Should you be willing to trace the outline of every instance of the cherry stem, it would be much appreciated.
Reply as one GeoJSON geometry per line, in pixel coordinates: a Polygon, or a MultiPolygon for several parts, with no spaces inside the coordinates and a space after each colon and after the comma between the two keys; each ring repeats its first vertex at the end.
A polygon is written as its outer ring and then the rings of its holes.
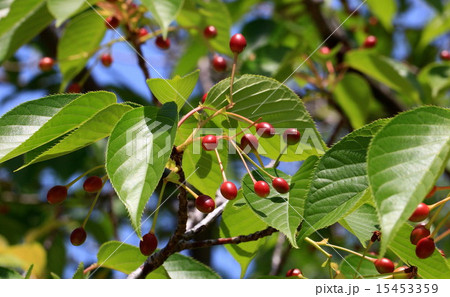
{"type": "Polygon", "coordinates": [[[436,243],[444,238],[450,234],[450,229],[448,229],[442,233],[435,238],[435,243],[436,243]]]}
{"type": "Polygon", "coordinates": [[[450,196],[447,197],[440,201],[436,202],[436,203],[429,206],[430,211],[439,206],[440,205],[444,204],[449,201],[450,201],[450,196]]]}
{"type": "Polygon", "coordinates": [[[230,89],[229,104],[227,108],[227,109],[232,107],[234,105],[233,100],[233,85],[236,69],[237,62],[238,58],[238,52],[237,54],[235,51],[234,56],[233,62],[231,75],[230,82],[230,89]]]}
{"type": "Polygon", "coordinates": [[[326,66],[328,71],[330,74],[334,74],[335,72],[335,70],[331,61],[329,60],[326,61],[326,66]]]}
{"type": "MultiPolygon", "coordinates": [[[[276,177],[268,173],[265,169],[261,167],[248,156],[239,146],[235,146],[235,147],[238,151],[241,154],[255,166],[264,173],[272,179],[275,179],[276,177]]],[[[232,142],[234,144],[232,140],[229,141],[232,142]]]]}
{"type": "Polygon", "coordinates": [[[248,173],[251,178],[253,183],[255,184],[257,182],[255,178],[254,178],[245,161],[243,156],[240,151],[240,149],[233,140],[230,140],[230,143],[234,146],[238,153],[248,173]]]}
{"type": "Polygon", "coordinates": [[[278,156],[274,163],[273,168],[277,168],[280,162],[280,160],[282,156],[286,151],[288,147],[287,143],[285,146],[278,156]]]}
{"type": "Polygon", "coordinates": [[[253,126],[257,124],[262,118],[261,117],[259,118],[254,122],[250,125],[244,128],[238,133],[237,134],[232,136],[233,137],[229,137],[229,139],[231,139],[235,138],[244,133],[245,130],[249,130],[251,132],[249,129],[253,126]]]}
{"type": "Polygon", "coordinates": [[[265,166],[263,162],[259,153],[257,152],[259,151],[254,151],[254,153],[260,164],[262,168],[265,168],[265,166]]]}
{"type": "Polygon", "coordinates": [[[319,251],[322,253],[323,253],[329,260],[332,256],[333,255],[327,252],[316,242],[308,237],[306,237],[305,240],[307,242],[313,246],[319,251]]]}
{"type": "Polygon", "coordinates": [[[104,180],[102,177],[103,184],[102,182],[102,186],[99,191],[98,191],[94,200],[92,203],[88,213],[81,227],[84,228],[85,228],[86,225],[89,218],[92,213],[95,206],[100,196],[102,190],[106,183],[107,179],[104,180]]]}
{"type": "Polygon", "coordinates": [[[436,191],[449,190],[450,190],[450,186],[436,186],[436,191]]]}
{"type": "Polygon", "coordinates": [[[78,181],[85,176],[92,172],[101,168],[102,168],[106,167],[104,165],[100,165],[98,166],[93,168],[87,171],[75,179],[71,182],[68,184],[64,186],[67,188],[69,188],[78,181]]]}
{"type": "Polygon", "coordinates": [[[201,110],[205,109],[214,110],[212,111],[217,111],[216,109],[202,105],[199,106],[193,109],[181,118],[179,122],[178,123],[178,128],[191,116],[201,110]]]}
{"type": "Polygon", "coordinates": [[[158,216],[161,203],[165,190],[167,184],[167,180],[165,179],[163,179],[163,181],[160,192],[154,215],[151,228],[150,233],[154,233],[156,226],[158,216]]]}
{"type": "Polygon", "coordinates": [[[431,226],[433,223],[437,218],[442,209],[443,209],[444,205],[445,204],[441,204],[438,209],[433,215],[429,221],[426,225],[426,228],[429,229],[431,228],[431,226]]]}
{"type": "Polygon", "coordinates": [[[366,255],[371,246],[372,246],[373,242],[372,241],[369,241],[368,245],[367,243],[367,246],[362,255],[363,257],[359,258],[361,259],[360,260],[356,269],[356,271],[354,277],[355,278],[357,278],[357,274],[359,274],[359,271],[362,264],[363,258],[364,257],[367,257],[366,256],[366,255]]]}
{"type": "Polygon", "coordinates": [[[217,157],[220,169],[223,179],[224,182],[227,182],[227,180],[223,165],[223,163],[222,162],[218,151],[217,148],[213,151],[215,151],[216,157],[217,157]]]}
{"type": "Polygon", "coordinates": [[[318,242],[317,244],[326,246],[334,249],[338,249],[355,255],[367,260],[372,261],[370,262],[375,262],[376,260],[376,259],[365,256],[364,255],[349,249],[339,246],[331,244],[330,244],[327,242],[321,243],[323,242],[318,242]]]}
{"type": "Polygon", "coordinates": [[[434,238],[437,233],[439,229],[441,229],[446,222],[450,217],[450,212],[448,212],[438,225],[436,227],[433,231],[430,236],[430,238],[434,238]]]}
{"type": "Polygon", "coordinates": [[[191,189],[186,185],[183,183],[172,181],[174,183],[182,187],[187,191],[196,199],[198,198],[198,195],[191,189]]]}
{"type": "Polygon", "coordinates": [[[238,114],[231,112],[227,112],[229,111],[225,112],[225,114],[229,116],[234,117],[243,121],[249,123],[253,125],[257,123],[249,119],[248,118],[238,114]]]}

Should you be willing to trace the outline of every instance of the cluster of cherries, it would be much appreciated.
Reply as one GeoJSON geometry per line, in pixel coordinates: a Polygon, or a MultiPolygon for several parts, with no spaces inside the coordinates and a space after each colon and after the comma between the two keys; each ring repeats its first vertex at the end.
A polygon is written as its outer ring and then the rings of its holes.
{"type": "MultiPolygon", "coordinates": [[[[59,204],[66,200],[68,195],[68,189],[77,181],[82,177],[76,179],[72,182],[67,185],[57,185],[53,187],[48,191],[47,195],[47,199],[48,203],[53,204],[59,204]]],[[[95,193],[99,194],[104,184],[104,179],[97,176],[91,176],[86,179],[83,184],[83,188],[85,192],[90,193],[95,193]]],[[[84,228],[87,221],[88,217],[87,217],[83,224],[79,227],[73,230],[70,236],[70,240],[73,246],[78,246],[84,243],[87,237],[87,234],[84,228]]]]}

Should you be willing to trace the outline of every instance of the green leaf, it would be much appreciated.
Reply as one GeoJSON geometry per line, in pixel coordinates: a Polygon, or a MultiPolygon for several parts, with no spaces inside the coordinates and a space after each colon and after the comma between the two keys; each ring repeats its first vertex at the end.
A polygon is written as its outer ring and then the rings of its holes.
{"type": "Polygon", "coordinates": [[[42,0],[22,0],[18,1],[15,1],[11,4],[9,12],[7,16],[0,19],[0,65],[7,59],[11,57],[21,46],[29,41],[51,23],[52,17],[47,9],[46,2],[42,0]]]}
{"type": "Polygon", "coordinates": [[[439,36],[446,33],[450,30],[450,3],[447,3],[442,14],[439,14],[430,19],[429,23],[424,27],[422,31],[421,38],[418,45],[420,48],[424,48],[428,45],[435,39],[439,36]]]}
{"type": "Polygon", "coordinates": [[[55,273],[51,272],[50,273],[50,277],[51,275],[52,279],[61,279],[61,277],[55,273]]]}
{"type": "Polygon", "coordinates": [[[11,269],[3,267],[0,267],[0,279],[23,279],[23,277],[17,272],[11,269]]]}
{"type": "Polygon", "coordinates": [[[99,0],[47,0],[47,5],[50,12],[56,19],[56,26],[60,27],[59,26],[65,21],[72,16],[86,8],[89,7],[89,3],[93,6],[99,0]]]}
{"type": "Polygon", "coordinates": [[[101,42],[106,30],[106,27],[103,19],[92,9],[81,14],[70,20],[65,29],[58,44],[57,55],[60,69],[63,76],[63,82],[61,88],[63,88],[81,71],[91,56],[95,53],[101,42]]]}
{"type": "Polygon", "coordinates": [[[0,163],[32,150],[53,140],[69,132],[78,127],[90,118],[100,110],[112,104],[116,101],[115,94],[107,92],[100,91],[85,94],[73,100],[78,95],[60,95],[47,97],[20,105],[3,116],[0,120],[0,133],[1,137],[0,156],[0,163]]]}
{"type": "MultiPolygon", "coordinates": [[[[299,145],[295,145],[289,146],[287,153],[282,155],[281,161],[296,161],[303,160],[312,155],[322,155],[327,148],[316,128],[314,122],[298,96],[284,84],[270,78],[254,75],[244,75],[235,79],[233,86],[233,97],[234,107],[228,110],[248,118],[254,121],[261,117],[262,121],[271,123],[277,130],[277,135],[271,138],[259,139],[260,145],[259,153],[275,160],[286,145],[279,136],[284,132],[284,128],[297,128],[302,135],[299,145]]],[[[226,79],[217,84],[209,91],[206,100],[205,105],[218,109],[225,107],[228,103],[230,80],[226,79]]]]}
{"type": "Polygon", "coordinates": [[[393,240],[389,242],[388,248],[398,256],[405,263],[418,267],[418,274],[424,278],[429,279],[448,279],[450,272],[449,262],[443,257],[437,249],[434,252],[429,258],[423,259],[419,259],[415,254],[415,246],[410,243],[410,235],[413,227],[405,223],[399,229],[393,240]]]}
{"type": "Polygon", "coordinates": [[[362,276],[378,275],[379,274],[374,265],[371,261],[365,260],[362,261],[359,271],[359,274],[355,271],[359,264],[361,259],[361,257],[354,255],[348,255],[341,261],[340,266],[340,272],[344,275],[346,279],[354,279],[356,274],[357,277],[361,275],[362,276]]]}
{"type": "Polygon", "coordinates": [[[350,232],[354,234],[359,240],[361,244],[365,247],[367,242],[371,237],[373,232],[377,230],[379,225],[378,216],[375,207],[368,204],[364,204],[340,220],[339,223],[350,232]]]}
{"type": "Polygon", "coordinates": [[[0,0],[0,19],[1,19],[7,15],[9,13],[11,4],[12,4],[13,0],[0,0]]]}
{"type": "MultiPolygon", "coordinates": [[[[124,273],[129,274],[139,267],[148,258],[140,253],[139,248],[117,241],[110,241],[101,246],[97,255],[98,261],[97,261],[100,266],[120,271],[124,273]]],[[[196,278],[205,279],[218,279],[220,277],[208,267],[201,263],[189,257],[184,256],[180,254],[173,254],[163,264],[164,270],[159,269],[150,274],[147,278],[162,278],[167,274],[170,278],[177,279],[192,279],[196,278]]]]}
{"type": "Polygon", "coordinates": [[[397,11],[397,3],[396,1],[388,0],[367,0],[367,2],[366,2],[369,7],[370,11],[376,16],[384,27],[388,30],[392,30],[393,24],[393,19],[397,11]]]}
{"type": "Polygon", "coordinates": [[[387,120],[379,120],[349,134],[336,144],[322,156],[316,167],[305,205],[304,221],[300,236],[299,243],[304,238],[317,230],[331,225],[338,221],[356,205],[360,201],[370,198],[370,191],[367,190],[369,184],[367,176],[366,161],[367,149],[373,136],[382,126],[386,124],[387,120]]]}
{"type": "MultiPolygon", "coordinates": [[[[194,143],[189,145],[184,152],[183,155],[182,165],[185,172],[187,182],[191,184],[202,193],[211,197],[215,197],[216,190],[218,189],[223,182],[223,178],[220,170],[220,166],[214,151],[206,151],[202,149],[199,142],[195,141],[194,143]]],[[[225,171],[228,164],[228,147],[226,141],[221,141],[219,146],[217,148],[225,171]]]]}
{"type": "MultiPolygon", "coordinates": [[[[242,235],[252,234],[253,233],[267,228],[267,224],[265,223],[256,216],[246,202],[242,195],[242,191],[239,191],[239,195],[236,199],[229,202],[228,203],[224,210],[220,224],[220,237],[224,237],[227,238],[242,235]]],[[[233,244],[225,245],[225,247],[233,257],[241,266],[241,279],[245,276],[248,266],[257,253],[261,245],[264,244],[265,240],[259,240],[236,244],[238,245],[233,244]]]]}
{"type": "MultiPolygon", "coordinates": [[[[263,222],[285,234],[293,246],[297,247],[295,239],[298,227],[302,219],[301,213],[302,209],[300,207],[303,203],[302,197],[297,197],[289,193],[281,194],[271,187],[270,194],[265,198],[259,197],[254,191],[254,185],[251,177],[247,174],[242,181],[242,187],[244,196],[247,202],[253,211],[263,222]]],[[[271,181],[269,177],[260,171],[253,171],[252,174],[256,180],[264,180],[271,186],[271,181]]],[[[291,177],[278,170],[272,169],[265,170],[270,174],[284,178],[290,185],[291,177]]]]}
{"type": "Polygon", "coordinates": [[[435,184],[444,169],[450,154],[450,110],[431,106],[418,108],[401,114],[390,121],[374,138],[368,153],[368,173],[381,225],[382,236],[380,254],[383,255],[387,247],[394,238],[396,233],[435,184]]]}
{"type": "Polygon", "coordinates": [[[124,114],[133,108],[129,106],[120,104],[113,104],[101,110],[84,123],[80,125],[80,127],[66,137],[51,146],[21,167],[18,170],[22,169],[32,164],[55,158],[73,152],[89,145],[109,136],[117,123],[124,114]]]}
{"type": "Polygon", "coordinates": [[[82,261],[78,266],[77,269],[74,274],[72,278],[73,279],[87,279],[89,274],[84,275],[84,265],[82,261]]]}
{"type": "Polygon", "coordinates": [[[161,108],[151,107],[145,107],[137,108],[125,114],[118,123],[112,132],[108,143],[106,161],[106,167],[109,178],[120,199],[127,209],[134,229],[140,237],[140,221],[146,204],[156,187],[164,171],[165,166],[170,156],[175,135],[178,118],[176,103],[170,102],[165,104],[161,108]]]}
{"type": "Polygon", "coordinates": [[[149,10],[156,21],[161,28],[163,37],[166,38],[167,36],[169,25],[175,20],[183,5],[184,0],[142,0],[142,4],[149,10]]]}
{"type": "Polygon", "coordinates": [[[162,79],[158,78],[152,79],[148,79],[147,83],[150,89],[155,96],[161,103],[174,102],[178,105],[178,112],[187,101],[189,97],[194,89],[198,80],[199,74],[199,69],[183,77],[177,75],[172,79],[162,79]]]}
{"type": "Polygon", "coordinates": [[[28,279],[29,279],[31,275],[34,265],[35,264],[31,264],[26,273],[25,277],[23,278],[28,279]]]}
{"type": "Polygon", "coordinates": [[[386,85],[396,91],[403,94],[403,98],[406,104],[410,105],[417,104],[421,102],[418,92],[415,85],[408,78],[412,76],[407,70],[398,68],[400,67],[394,67],[396,63],[388,58],[376,55],[367,50],[354,50],[346,54],[346,63],[350,66],[375,79],[386,85]]]}
{"type": "Polygon", "coordinates": [[[336,86],[333,92],[334,98],[339,105],[343,110],[349,119],[351,124],[354,129],[358,129],[365,125],[369,114],[370,101],[373,100],[372,93],[369,85],[366,80],[356,73],[347,73],[341,81],[336,86]]]}
{"type": "Polygon", "coordinates": [[[418,79],[421,83],[426,84],[431,88],[431,94],[433,98],[437,97],[441,91],[449,90],[450,86],[450,82],[447,77],[450,77],[450,64],[436,63],[431,63],[422,69],[418,75],[418,79]]]}

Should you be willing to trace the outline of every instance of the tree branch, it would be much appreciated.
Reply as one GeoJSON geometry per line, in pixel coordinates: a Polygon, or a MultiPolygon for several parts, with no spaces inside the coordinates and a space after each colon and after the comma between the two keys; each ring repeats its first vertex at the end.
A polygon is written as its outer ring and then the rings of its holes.
{"type": "Polygon", "coordinates": [[[193,238],[196,235],[207,229],[207,227],[219,217],[222,213],[228,202],[229,201],[225,201],[212,212],[210,213],[201,221],[191,229],[187,231],[186,232],[183,236],[184,240],[188,240],[193,238]]]}

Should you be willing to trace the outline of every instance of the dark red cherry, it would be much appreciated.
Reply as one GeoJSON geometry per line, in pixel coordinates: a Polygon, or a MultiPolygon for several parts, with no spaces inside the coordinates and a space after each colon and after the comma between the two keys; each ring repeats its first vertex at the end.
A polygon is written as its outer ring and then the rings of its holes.
{"type": "Polygon", "coordinates": [[[420,203],[416,209],[410,217],[409,220],[413,222],[419,222],[424,220],[428,217],[430,210],[428,206],[424,203],[420,203]]]}
{"type": "Polygon", "coordinates": [[[103,181],[100,177],[96,176],[92,176],[88,178],[87,178],[84,183],[83,186],[84,190],[89,193],[96,193],[102,189],[103,185],[103,181]]]}
{"type": "Polygon", "coordinates": [[[301,270],[297,268],[292,268],[294,269],[289,269],[286,274],[286,277],[299,276],[303,275],[302,274],[301,270]]]}
{"type": "Polygon", "coordinates": [[[101,64],[102,62],[103,66],[108,67],[112,64],[113,60],[112,56],[110,55],[112,54],[106,53],[101,56],[101,64]]]}
{"type": "Polygon", "coordinates": [[[254,190],[257,195],[262,198],[264,198],[268,196],[270,192],[270,188],[268,184],[264,181],[257,181],[254,185],[254,190]]]}
{"type": "Polygon", "coordinates": [[[230,48],[232,52],[237,53],[241,53],[245,48],[247,44],[245,37],[240,33],[236,33],[238,34],[233,35],[230,40],[230,48]]]}
{"type": "Polygon", "coordinates": [[[110,29],[114,29],[118,27],[120,24],[120,20],[115,16],[110,16],[106,18],[105,23],[106,27],[110,29]]]}
{"type": "Polygon", "coordinates": [[[366,48],[372,48],[376,46],[377,42],[377,38],[375,36],[371,35],[369,36],[364,40],[363,47],[366,48]]]}
{"type": "Polygon", "coordinates": [[[156,46],[163,50],[166,50],[170,48],[170,45],[171,43],[169,38],[165,39],[164,39],[161,35],[157,37],[155,41],[156,46]]]}
{"type": "Polygon", "coordinates": [[[430,234],[430,230],[426,228],[424,224],[419,224],[413,229],[410,235],[410,242],[415,245],[417,244],[420,239],[421,241],[421,239],[429,236],[430,234]]]}
{"type": "Polygon", "coordinates": [[[46,72],[51,71],[53,69],[54,63],[54,59],[53,59],[50,57],[43,57],[39,62],[39,67],[41,71],[46,72]]]}
{"type": "Polygon", "coordinates": [[[73,230],[70,236],[70,240],[73,246],[78,246],[82,245],[85,241],[87,237],[87,235],[85,229],[82,227],[80,227],[73,230]]]}
{"type": "Polygon", "coordinates": [[[251,151],[257,151],[258,146],[259,146],[257,138],[252,134],[248,133],[250,134],[244,134],[241,139],[240,143],[240,147],[243,151],[247,153],[251,151]]]}
{"type": "Polygon", "coordinates": [[[201,212],[204,213],[208,213],[212,212],[215,208],[215,201],[210,197],[206,195],[200,195],[196,198],[195,204],[196,208],[201,212]]]}
{"type": "Polygon", "coordinates": [[[446,61],[450,61],[450,51],[444,50],[440,52],[440,57],[441,59],[446,61]]]}
{"type": "Polygon", "coordinates": [[[290,188],[289,185],[285,179],[278,177],[274,179],[273,178],[272,185],[276,191],[282,194],[287,193],[288,193],[290,188]]]}
{"type": "Polygon", "coordinates": [[[139,247],[142,255],[143,254],[145,256],[150,256],[156,250],[158,243],[158,241],[154,233],[150,232],[150,233],[145,234],[139,244],[139,247]]]}
{"type": "Polygon", "coordinates": [[[58,185],[53,187],[48,191],[47,196],[47,201],[51,204],[57,204],[63,202],[67,197],[68,192],[67,191],[67,187],[65,186],[58,185]]]}
{"type": "Polygon", "coordinates": [[[380,274],[390,273],[393,272],[395,267],[393,262],[389,259],[385,258],[380,258],[382,259],[377,259],[374,263],[375,267],[380,274]]]}
{"type": "Polygon", "coordinates": [[[418,258],[423,259],[430,257],[433,253],[435,249],[435,246],[434,239],[429,237],[425,237],[427,238],[423,238],[417,242],[416,249],[415,251],[418,258]]]}
{"type": "Polygon", "coordinates": [[[216,149],[218,145],[218,141],[216,136],[214,135],[207,135],[202,138],[202,146],[206,151],[210,151],[216,149]]]}
{"type": "Polygon", "coordinates": [[[226,70],[227,68],[227,64],[226,60],[222,56],[216,55],[215,55],[212,62],[213,66],[214,69],[218,72],[222,72],[226,70]]]}
{"type": "Polygon", "coordinates": [[[215,26],[210,25],[210,26],[205,27],[203,33],[205,38],[209,39],[213,38],[217,36],[217,30],[215,26]]]}
{"type": "Polygon", "coordinates": [[[260,122],[262,123],[257,123],[255,126],[257,133],[257,134],[263,138],[270,138],[274,136],[275,134],[275,130],[271,124],[266,122],[260,122]]]}
{"type": "Polygon", "coordinates": [[[231,200],[235,199],[237,196],[238,192],[237,188],[235,184],[229,181],[227,181],[221,184],[220,191],[221,193],[226,199],[231,200]]]}
{"type": "Polygon", "coordinates": [[[67,89],[67,93],[80,93],[81,91],[81,85],[75,82],[71,84],[70,84],[67,89]]]}
{"type": "Polygon", "coordinates": [[[300,140],[301,136],[300,132],[297,129],[293,128],[289,128],[291,129],[286,129],[284,133],[283,134],[283,140],[289,145],[293,145],[297,144],[300,140]]]}

